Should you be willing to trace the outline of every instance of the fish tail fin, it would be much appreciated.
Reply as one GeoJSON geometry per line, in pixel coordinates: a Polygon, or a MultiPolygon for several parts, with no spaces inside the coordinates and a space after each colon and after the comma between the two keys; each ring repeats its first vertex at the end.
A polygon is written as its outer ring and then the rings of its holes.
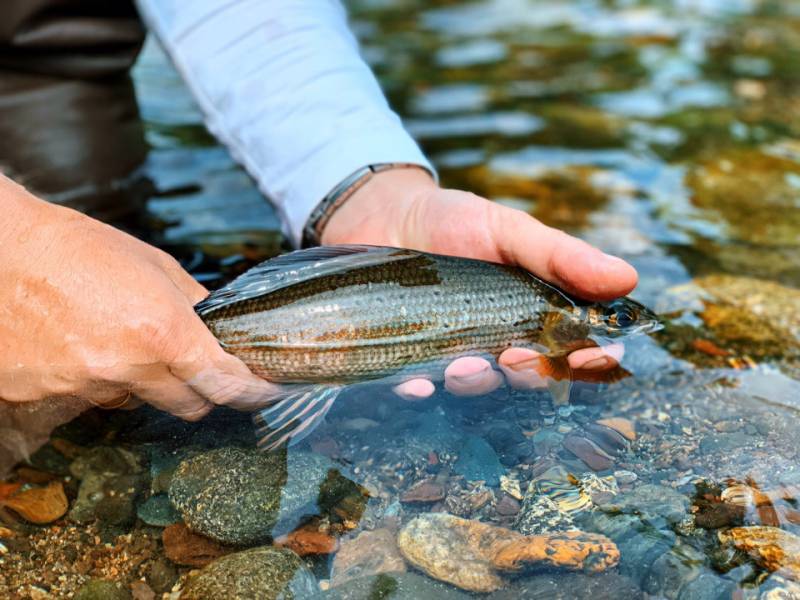
{"type": "Polygon", "coordinates": [[[284,396],[269,407],[257,412],[253,418],[257,428],[256,433],[259,439],[257,443],[258,447],[267,451],[271,451],[281,447],[295,445],[307,437],[322,421],[344,386],[334,385],[305,385],[291,387],[284,396]]]}

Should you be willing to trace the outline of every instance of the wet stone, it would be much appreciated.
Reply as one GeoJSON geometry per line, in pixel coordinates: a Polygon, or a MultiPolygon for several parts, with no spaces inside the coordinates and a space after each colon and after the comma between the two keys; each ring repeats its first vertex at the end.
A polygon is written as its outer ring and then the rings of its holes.
{"type": "Polygon", "coordinates": [[[731,433],[713,433],[706,436],[700,441],[700,451],[705,454],[709,455],[720,454],[742,450],[754,441],[752,437],[743,432],[735,432],[731,433]]]}
{"type": "Polygon", "coordinates": [[[604,511],[612,513],[636,514],[644,520],[656,523],[660,521],[665,521],[670,524],[676,524],[683,520],[687,514],[689,500],[683,495],[668,487],[652,484],[647,484],[639,486],[628,492],[619,494],[608,502],[598,506],[604,511]]]}
{"type": "Polygon", "coordinates": [[[137,508],[137,514],[138,518],[148,525],[159,527],[166,527],[182,520],[179,513],[175,510],[166,494],[159,494],[150,497],[137,508]]]}
{"type": "Polygon", "coordinates": [[[590,575],[580,573],[542,574],[522,578],[510,584],[504,589],[493,593],[486,597],[492,600],[615,600],[619,599],[636,600],[644,598],[644,594],[635,583],[626,577],[613,572],[590,575]]]}
{"type": "Polygon", "coordinates": [[[131,595],[128,589],[120,583],[101,579],[92,579],[81,588],[77,592],[74,597],[75,600],[131,600],[131,595]]]}
{"type": "Polygon", "coordinates": [[[520,512],[520,503],[514,498],[505,493],[502,493],[500,498],[497,503],[495,509],[498,515],[504,517],[508,517],[516,515],[520,512]]]}
{"type": "Polygon", "coordinates": [[[770,571],[778,571],[785,577],[800,582],[800,537],[790,532],[773,527],[762,526],[740,527],[720,532],[718,536],[722,544],[731,544],[748,554],[762,567],[770,571]]]}
{"type": "Polygon", "coordinates": [[[642,588],[647,592],[655,596],[662,596],[672,599],[677,598],[682,588],[686,583],[695,579],[700,575],[704,557],[700,552],[689,546],[683,544],[658,557],[650,567],[642,581],[642,588]]]}
{"type": "Polygon", "coordinates": [[[419,516],[405,525],[398,535],[398,547],[408,562],[432,577],[469,591],[488,592],[500,589],[505,585],[504,573],[518,573],[527,569],[553,567],[591,572],[601,572],[616,565],[620,558],[615,545],[605,536],[575,531],[554,533],[541,536],[525,536],[516,532],[477,521],[463,519],[442,513],[428,513],[419,516]]]}
{"type": "Polygon", "coordinates": [[[588,424],[584,426],[584,430],[589,437],[609,455],[614,456],[629,449],[630,445],[629,441],[624,435],[612,428],[601,424],[588,424]]]}
{"type": "Polygon", "coordinates": [[[527,494],[516,518],[513,525],[513,529],[525,535],[534,535],[557,531],[566,531],[576,529],[573,519],[569,514],[561,511],[558,505],[545,495],[534,493],[527,494]]]}
{"type": "Polygon", "coordinates": [[[625,514],[607,514],[597,511],[581,514],[578,523],[584,530],[602,533],[607,536],[615,542],[619,548],[621,556],[619,571],[623,574],[638,582],[647,574],[649,568],[660,556],[671,551],[676,542],[676,535],[670,530],[659,530],[644,522],[637,515],[625,514]]]}
{"type": "Polygon", "coordinates": [[[355,579],[388,573],[406,572],[406,566],[397,546],[396,535],[387,529],[360,532],[354,539],[342,540],[339,550],[335,556],[331,570],[331,586],[337,587],[355,579]]]}
{"type": "Polygon", "coordinates": [[[439,501],[445,499],[445,489],[443,484],[430,480],[425,480],[416,483],[403,493],[400,500],[405,503],[430,503],[439,501]]]}
{"type": "Polygon", "coordinates": [[[263,600],[294,599],[299,600],[319,598],[319,589],[313,576],[302,563],[298,556],[290,551],[271,547],[259,547],[220,558],[189,577],[180,596],[180,600],[248,600],[256,598],[263,600]]]}
{"type": "Polygon", "coordinates": [[[342,475],[338,466],[325,457],[307,453],[264,453],[256,449],[222,448],[193,457],[182,463],[173,476],[169,497],[189,527],[195,531],[223,543],[235,545],[251,545],[288,533],[297,527],[302,516],[325,514],[346,498],[352,497],[356,509],[365,503],[364,491],[342,475]]]}
{"type": "Polygon", "coordinates": [[[407,573],[385,573],[378,575],[366,576],[351,580],[324,593],[323,600],[467,600],[472,597],[448,585],[425,576],[409,572],[407,573]]]}
{"type": "Polygon", "coordinates": [[[601,471],[611,469],[614,465],[614,458],[593,441],[585,437],[570,434],[566,437],[563,442],[564,447],[584,462],[587,466],[596,471],[601,471]]]}
{"type": "Polygon", "coordinates": [[[553,429],[543,429],[534,434],[532,439],[535,451],[538,456],[545,456],[560,446],[564,438],[563,434],[560,433],[553,429]]]}
{"type": "Polygon", "coordinates": [[[225,555],[233,552],[232,548],[224,546],[210,539],[192,532],[184,524],[180,523],[167,527],[162,533],[162,542],[166,556],[175,564],[185,566],[202,567],[225,555]]]}
{"type": "Polygon", "coordinates": [[[714,573],[708,572],[704,572],[682,586],[678,595],[677,600],[726,600],[733,597],[736,586],[733,582],[722,578],[714,573]]]}
{"type": "Polygon", "coordinates": [[[150,564],[145,575],[146,580],[150,587],[158,594],[162,594],[169,591],[173,586],[178,576],[176,569],[169,561],[163,558],[158,558],[150,564]]]}
{"type": "Polygon", "coordinates": [[[494,450],[483,438],[476,436],[468,436],[458,451],[458,458],[454,466],[455,472],[462,475],[469,481],[483,481],[490,486],[498,486],[500,482],[500,477],[506,473],[505,469],[500,462],[494,450]]]}

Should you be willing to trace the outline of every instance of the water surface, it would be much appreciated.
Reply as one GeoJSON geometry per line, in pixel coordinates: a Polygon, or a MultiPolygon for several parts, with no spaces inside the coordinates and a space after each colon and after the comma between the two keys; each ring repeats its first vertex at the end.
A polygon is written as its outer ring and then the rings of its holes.
{"type": "MultiPolygon", "coordinates": [[[[8,553],[0,557],[0,593],[15,598],[67,596],[92,579],[115,581],[125,590],[140,579],[159,593],[185,585],[190,567],[161,529],[182,520],[229,545],[220,554],[265,544],[301,525],[338,540],[342,551],[304,557],[295,579],[297,595],[311,597],[348,577],[354,580],[325,593],[328,597],[381,598],[463,597],[467,593],[410,568],[408,575],[373,577],[377,566],[349,554],[392,555],[396,532],[419,514],[448,513],[468,520],[537,532],[568,526],[606,535],[618,545],[620,566],[597,576],[539,567],[501,576],[504,584],[490,598],[583,597],[756,598],[779,592],[799,594],[791,575],[772,574],[764,563],[719,542],[717,533],[738,525],[768,525],[798,534],[800,368],[800,9],[794,1],[690,1],[356,0],[350,2],[353,26],[388,95],[439,170],[444,185],[469,190],[522,210],[631,261],[642,275],[634,297],[660,311],[669,322],[663,333],[631,343],[622,364],[636,376],[612,385],[576,385],[569,406],[555,407],[545,394],[500,390],[487,397],[461,400],[442,393],[422,403],[405,403],[380,388],[344,398],[310,440],[268,465],[250,451],[254,442],[248,417],[221,411],[199,425],[184,424],[145,408],[131,413],[89,413],[64,428],[30,461],[34,469],[64,482],[71,513],[55,525],[32,526],[7,509],[0,510],[0,537],[8,553]],[[739,508],[721,500],[724,490],[740,484],[765,494],[770,501],[739,508]],[[522,518],[542,495],[554,501],[561,516],[522,518]],[[251,508],[273,500],[282,497],[276,518],[250,519],[251,508]],[[631,441],[597,420],[631,429],[631,441]],[[210,495],[204,505],[195,501],[199,486],[210,495]],[[246,467],[253,477],[228,481],[246,467]],[[378,530],[378,542],[358,533],[378,530]]],[[[187,91],[151,39],[133,72],[147,156],[129,181],[141,200],[136,216],[108,216],[175,254],[199,280],[211,288],[285,247],[275,214],[246,175],[207,133],[187,91]]],[[[25,470],[8,480],[44,485],[25,470]]],[[[239,562],[267,560],[251,554],[239,562]]]]}

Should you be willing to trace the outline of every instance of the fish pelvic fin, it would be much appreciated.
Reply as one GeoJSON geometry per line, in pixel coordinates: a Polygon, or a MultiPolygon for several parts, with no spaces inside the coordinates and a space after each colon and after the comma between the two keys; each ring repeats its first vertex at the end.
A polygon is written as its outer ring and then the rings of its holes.
{"type": "Polygon", "coordinates": [[[543,355],[539,357],[539,373],[545,380],[549,391],[553,399],[554,404],[558,406],[567,405],[569,401],[571,388],[572,372],[566,356],[555,357],[543,355]]]}
{"type": "Polygon", "coordinates": [[[256,425],[257,446],[263,450],[270,451],[295,445],[305,439],[323,420],[338,396],[345,386],[320,384],[322,385],[313,385],[291,386],[285,395],[270,406],[257,412],[253,418],[256,425]]]}

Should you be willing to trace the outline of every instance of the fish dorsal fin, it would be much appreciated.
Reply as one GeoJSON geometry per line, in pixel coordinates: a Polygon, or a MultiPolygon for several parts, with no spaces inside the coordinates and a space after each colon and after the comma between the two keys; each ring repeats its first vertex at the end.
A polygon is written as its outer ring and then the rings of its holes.
{"type": "Polygon", "coordinates": [[[322,384],[318,385],[289,386],[285,395],[269,407],[262,410],[255,414],[254,421],[257,426],[258,447],[268,451],[295,445],[307,437],[322,421],[343,388],[342,386],[322,384]]]}
{"type": "Polygon", "coordinates": [[[267,260],[252,268],[225,286],[217,290],[195,306],[195,310],[200,316],[204,316],[230,304],[259,297],[290,286],[319,276],[328,275],[356,268],[411,258],[420,254],[412,250],[366,245],[338,245],[336,246],[324,246],[295,251],[267,260]]]}

